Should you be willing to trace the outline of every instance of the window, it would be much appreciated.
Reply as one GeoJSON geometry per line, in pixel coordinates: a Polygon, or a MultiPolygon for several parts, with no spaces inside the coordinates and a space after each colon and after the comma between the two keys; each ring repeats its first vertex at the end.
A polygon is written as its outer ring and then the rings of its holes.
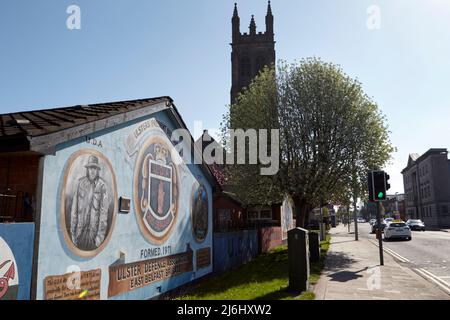
{"type": "Polygon", "coordinates": [[[251,220],[271,220],[272,218],[272,210],[269,208],[264,208],[260,209],[254,209],[249,211],[248,214],[248,219],[251,220]]]}
{"type": "Polygon", "coordinates": [[[258,71],[258,72],[262,70],[266,65],[266,63],[264,57],[259,56],[258,58],[257,56],[256,63],[256,67],[258,71]]]}
{"type": "Polygon", "coordinates": [[[251,75],[251,62],[249,58],[247,57],[243,57],[241,61],[241,76],[248,77],[252,76],[251,75]]]}
{"type": "Polygon", "coordinates": [[[231,216],[231,211],[228,209],[217,209],[216,216],[215,227],[216,231],[223,232],[228,230],[232,221],[231,216]]]}

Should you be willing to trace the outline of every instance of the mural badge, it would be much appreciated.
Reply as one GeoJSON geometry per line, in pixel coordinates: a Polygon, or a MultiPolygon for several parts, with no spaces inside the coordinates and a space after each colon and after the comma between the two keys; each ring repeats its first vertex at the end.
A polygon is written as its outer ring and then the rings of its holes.
{"type": "Polygon", "coordinates": [[[193,188],[191,196],[191,219],[193,235],[197,242],[202,242],[206,239],[208,231],[208,195],[205,187],[196,183],[193,188]]]}
{"type": "Polygon", "coordinates": [[[135,179],[135,194],[134,198],[137,217],[141,230],[144,234],[151,242],[159,244],[163,243],[169,235],[176,220],[178,207],[178,176],[177,167],[173,160],[171,151],[173,147],[162,137],[154,136],[149,138],[141,149],[136,168],[135,179]]]}
{"type": "Polygon", "coordinates": [[[13,254],[11,250],[4,240],[0,236],[0,300],[16,300],[18,293],[18,283],[19,285],[16,263],[13,254]]]}

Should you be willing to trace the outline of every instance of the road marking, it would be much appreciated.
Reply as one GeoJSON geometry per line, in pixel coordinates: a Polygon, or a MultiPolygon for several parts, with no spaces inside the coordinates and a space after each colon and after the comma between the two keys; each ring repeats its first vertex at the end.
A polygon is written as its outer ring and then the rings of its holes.
{"type": "Polygon", "coordinates": [[[401,292],[396,290],[386,290],[385,293],[388,293],[401,294],[401,292]]]}
{"type": "Polygon", "coordinates": [[[430,280],[436,284],[448,294],[450,295],[450,284],[446,282],[430,272],[422,268],[418,268],[420,269],[413,269],[423,277],[430,280]]]}
{"type": "MultiPolygon", "coordinates": [[[[402,262],[407,263],[411,262],[408,259],[400,255],[394,251],[384,246],[383,247],[384,251],[395,258],[401,261],[402,262]]],[[[371,240],[368,241],[370,242],[376,246],[379,247],[378,243],[375,242],[371,240]]]]}

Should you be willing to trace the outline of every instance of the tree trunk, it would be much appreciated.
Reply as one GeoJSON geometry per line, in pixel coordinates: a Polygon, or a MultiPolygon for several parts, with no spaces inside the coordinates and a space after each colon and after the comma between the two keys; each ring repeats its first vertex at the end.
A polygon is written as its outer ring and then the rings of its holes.
{"type": "Polygon", "coordinates": [[[305,218],[307,210],[307,204],[305,200],[300,198],[296,196],[297,197],[293,197],[296,215],[296,227],[304,228],[305,224],[305,218]]]}

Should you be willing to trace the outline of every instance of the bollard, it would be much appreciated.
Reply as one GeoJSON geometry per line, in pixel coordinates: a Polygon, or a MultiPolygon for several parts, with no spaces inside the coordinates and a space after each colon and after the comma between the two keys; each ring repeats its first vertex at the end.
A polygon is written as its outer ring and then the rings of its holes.
{"type": "Polygon", "coordinates": [[[309,235],[309,248],[310,258],[310,262],[316,262],[320,261],[320,251],[321,253],[320,247],[319,234],[314,232],[310,232],[309,235]]]}
{"type": "Polygon", "coordinates": [[[289,275],[289,290],[299,292],[307,291],[309,288],[309,276],[310,272],[309,257],[309,238],[307,229],[296,228],[288,231],[288,253],[289,275]]]}

